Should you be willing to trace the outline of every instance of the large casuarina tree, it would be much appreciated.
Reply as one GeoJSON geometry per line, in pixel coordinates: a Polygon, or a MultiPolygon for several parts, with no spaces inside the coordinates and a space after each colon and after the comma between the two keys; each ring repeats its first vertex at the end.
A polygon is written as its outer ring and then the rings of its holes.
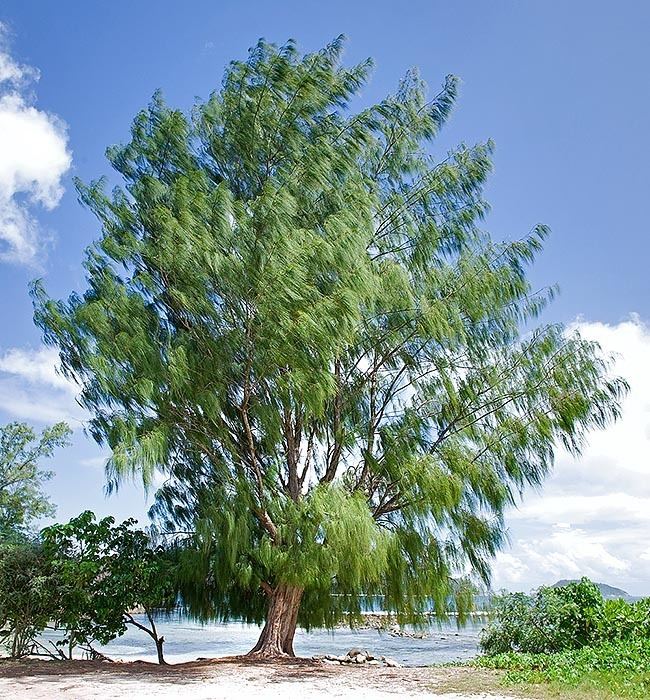
{"type": "Polygon", "coordinates": [[[458,83],[451,76],[431,100],[416,72],[408,73],[394,94],[364,110],[350,104],[367,80],[371,62],[343,68],[340,38],[320,52],[301,57],[292,42],[280,48],[260,41],[246,60],[229,65],[220,88],[188,115],[168,107],[159,95],[134,121],[130,143],[108,150],[108,159],[125,184],[106,194],[104,180],[78,186],[81,200],[100,219],[101,237],[86,253],[87,289],[63,302],[49,299],[40,283],[34,286],[36,317],[48,343],[59,347],[63,369],[83,386],[81,401],[92,413],[91,434],[113,450],[108,469],[112,482],[140,472],[147,484],[156,470],[167,475],[154,507],[157,518],[191,538],[193,555],[181,587],[184,601],[198,615],[266,621],[253,655],[292,655],[295,624],[326,625],[361,608],[364,595],[383,595],[384,606],[411,620],[433,605],[440,613],[455,595],[462,600],[461,578],[488,579],[490,559],[505,538],[503,512],[529,486],[538,486],[550,470],[557,445],[579,452],[587,431],[616,417],[624,383],[611,377],[597,347],[556,325],[537,327],[533,321],[552,296],[552,291],[533,292],[525,274],[548,233],[542,225],[516,240],[497,243],[479,227],[487,208],[481,192],[491,166],[491,143],[462,147],[436,158],[431,145],[453,106],[458,83]]]}

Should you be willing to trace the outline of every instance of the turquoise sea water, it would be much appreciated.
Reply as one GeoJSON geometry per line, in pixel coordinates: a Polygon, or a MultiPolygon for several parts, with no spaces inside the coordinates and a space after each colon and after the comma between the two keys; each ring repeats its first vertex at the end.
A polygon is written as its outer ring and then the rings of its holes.
{"type": "MultiPolygon", "coordinates": [[[[460,629],[453,622],[440,625],[434,624],[425,630],[427,636],[423,639],[391,636],[388,632],[379,632],[375,630],[361,630],[337,629],[332,632],[324,630],[297,631],[294,646],[297,655],[308,657],[319,654],[344,654],[353,647],[365,649],[377,656],[383,655],[394,659],[403,665],[418,666],[467,659],[477,654],[478,634],[483,624],[475,623],[460,629]]],[[[158,632],[165,636],[165,657],[170,662],[195,660],[199,657],[215,657],[246,653],[254,646],[260,631],[259,626],[234,623],[214,623],[203,625],[184,618],[157,621],[158,632]]],[[[141,659],[151,661],[156,661],[155,649],[152,640],[144,633],[130,627],[126,634],[105,647],[97,647],[111,658],[129,660],[141,659]]]]}

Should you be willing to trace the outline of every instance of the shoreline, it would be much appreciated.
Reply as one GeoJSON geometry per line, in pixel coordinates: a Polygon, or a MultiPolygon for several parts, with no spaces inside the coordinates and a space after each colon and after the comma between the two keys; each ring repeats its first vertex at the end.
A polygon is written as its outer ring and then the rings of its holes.
{"type": "MultiPolygon", "coordinates": [[[[383,615],[370,619],[363,629],[338,628],[331,630],[317,628],[312,630],[298,629],[293,647],[299,656],[309,658],[329,655],[342,656],[354,648],[368,651],[375,658],[388,657],[405,666],[419,666],[468,660],[477,654],[478,626],[470,624],[467,628],[458,629],[453,621],[438,626],[435,622],[419,628],[390,626],[394,623],[383,624],[387,617],[383,615]]],[[[200,623],[183,617],[157,621],[158,630],[165,638],[165,659],[173,663],[194,661],[198,658],[220,658],[246,654],[254,645],[260,633],[259,626],[242,623],[200,623]]],[[[156,650],[150,639],[138,630],[129,628],[125,634],[106,645],[94,644],[95,649],[113,660],[132,661],[137,660],[156,661],[156,650]]],[[[47,639],[54,640],[57,635],[48,633],[47,639]]]]}

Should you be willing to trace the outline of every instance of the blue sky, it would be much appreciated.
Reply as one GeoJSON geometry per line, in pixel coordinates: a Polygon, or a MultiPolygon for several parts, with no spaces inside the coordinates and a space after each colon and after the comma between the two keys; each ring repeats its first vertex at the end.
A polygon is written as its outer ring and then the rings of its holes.
{"type": "Polygon", "coordinates": [[[462,90],[458,106],[435,148],[441,154],[459,142],[496,141],[495,169],[486,194],[493,207],[486,226],[498,238],[519,237],[541,220],[554,232],[532,275],[537,286],[558,282],[562,292],[544,320],[580,324],[584,332],[619,353],[633,390],[621,425],[596,438],[580,463],[560,455],[556,472],[541,496],[534,496],[510,518],[512,548],[497,561],[495,583],[524,589],[547,580],[585,572],[638,593],[650,593],[650,550],[641,546],[650,530],[650,409],[649,405],[650,299],[647,269],[650,241],[645,205],[649,183],[650,123],[649,58],[650,2],[477,1],[441,2],[126,2],[96,3],[3,1],[0,7],[0,126],[0,255],[0,421],[27,419],[37,425],[62,417],[74,420],[74,445],[54,459],[56,476],[48,488],[64,519],[87,507],[120,516],[143,515],[146,503],[140,487],[128,487],[108,501],[103,498],[102,454],[82,432],[83,413],[75,406],[73,392],[53,373],[54,357],[41,348],[26,287],[31,278],[43,276],[50,293],[58,297],[83,287],[82,252],[98,233],[94,219],[78,205],[71,184],[72,175],[87,180],[109,172],[103,154],[107,145],[126,140],[131,119],[159,87],[170,104],[186,108],[218,86],[227,61],[242,57],[259,36],[280,43],[292,36],[305,51],[316,49],[342,32],[348,36],[346,63],[372,56],[376,64],[373,81],[359,98],[359,104],[381,99],[413,65],[435,90],[448,72],[461,76],[462,90]]]}

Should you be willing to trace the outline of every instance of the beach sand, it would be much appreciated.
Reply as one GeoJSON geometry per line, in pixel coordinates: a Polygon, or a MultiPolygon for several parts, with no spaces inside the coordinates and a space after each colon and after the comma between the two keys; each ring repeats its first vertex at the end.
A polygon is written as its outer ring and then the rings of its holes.
{"type": "Polygon", "coordinates": [[[209,700],[257,698],[263,699],[310,700],[317,698],[362,698],[369,700],[393,700],[397,697],[445,700],[466,700],[484,698],[495,700],[511,700],[509,696],[493,689],[498,680],[487,671],[457,667],[433,668],[336,667],[314,662],[250,663],[234,659],[177,664],[163,667],[147,663],[125,663],[26,661],[0,663],[0,698],[11,700],[50,700],[57,697],[66,700],[135,700],[151,698],[158,700],[209,700]]]}

